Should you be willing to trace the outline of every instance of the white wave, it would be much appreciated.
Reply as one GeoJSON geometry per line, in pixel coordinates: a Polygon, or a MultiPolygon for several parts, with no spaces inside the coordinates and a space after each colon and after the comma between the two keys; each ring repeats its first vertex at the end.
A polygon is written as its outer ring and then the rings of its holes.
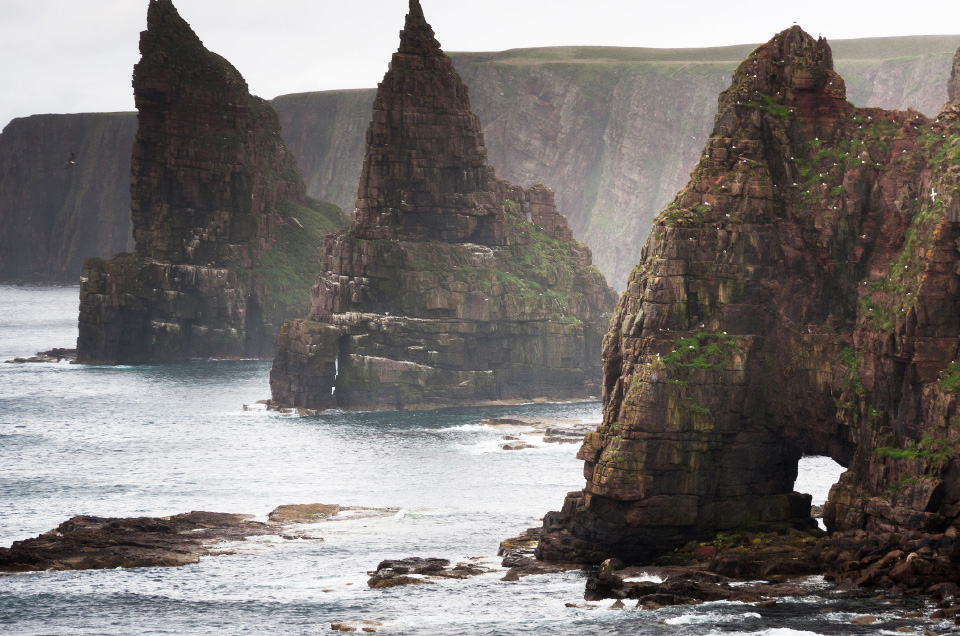
{"type": "Polygon", "coordinates": [[[714,612],[696,612],[698,613],[685,614],[676,617],[665,619],[664,623],[670,625],[685,625],[708,624],[731,623],[751,619],[762,619],[761,615],[754,612],[746,612],[738,614],[729,613],[725,614],[714,612]]]}
{"type": "Polygon", "coordinates": [[[709,632],[707,636],[796,636],[822,636],[816,632],[805,631],[788,628],[772,628],[760,631],[746,632],[713,631],[709,632]]]}
{"type": "Polygon", "coordinates": [[[654,575],[650,574],[643,574],[637,577],[632,577],[623,579],[623,583],[635,583],[650,582],[658,584],[664,583],[665,579],[659,576],[654,575]]]}

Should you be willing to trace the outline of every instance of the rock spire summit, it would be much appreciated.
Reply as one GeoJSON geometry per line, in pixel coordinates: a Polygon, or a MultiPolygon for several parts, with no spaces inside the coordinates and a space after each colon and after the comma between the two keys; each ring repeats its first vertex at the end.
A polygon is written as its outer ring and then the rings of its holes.
{"type": "Polygon", "coordinates": [[[505,240],[502,200],[494,171],[489,165],[479,118],[471,112],[467,88],[440,46],[418,3],[412,1],[400,45],[379,87],[367,136],[367,146],[353,223],[354,231],[363,238],[380,239],[411,236],[448,241],[501,245],[505,240]]]}

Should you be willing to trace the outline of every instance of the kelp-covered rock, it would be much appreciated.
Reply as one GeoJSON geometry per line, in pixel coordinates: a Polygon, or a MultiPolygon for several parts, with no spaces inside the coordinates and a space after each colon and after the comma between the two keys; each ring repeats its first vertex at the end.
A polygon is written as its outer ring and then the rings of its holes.
{"type": "Polygon", "coordinates": [[[135,363],[202,357],[258,357],[272,354],[281,321],[304,310],[321,237],[339,227],[342,215],[336,207],[309,200],[295,160],[282,143],[278,116],[265,101],[249,94],[246,82],[232,64],[206,49],[169,0],[150,0],[147,30],[140,35],[141,60],[134,69],[134,87],[139,123],[131,166],[131,198],[136,255],[122,255],[107,262],[95,258],[84,263],[81,291],[79,361],[86,363],[135,363]]]}
{"type": "Polygon", "coordinates": [[[831,494],[824,519],[831,530],[936,531],[957,523],[960,510],[957,403],[960,320],[960,226],[960,129],[952,103],[936,121],[913,112],[856,109],[846,101],[843,79],[833,71],[830,47],[794,26],[760,47],[738,68],[731,87],[721,95],[713,134],[688,185],[659,217],[604,343],[604,423],[587,438],[578,456],[585,461],[586,489],[569,495],[561,512],[547,515],[538,556],[552,560],[599,562],[611,556],[635,563],[724,530],[758,524],[809,525],[809,498],[792,491],[802,453],[827,454],[849,469],[831,494]]]}
{"type": "Polygon", "coordinates": [[[310,319],[290,322],[282,330],[271,379],[274,403],[285,408],[414,408],[512,399],[585,397],[597,392],[600,338],[616,298],[592,263],[589,249],[574,240],[547,187],[519,188],[496,178],[488,163],[479,120],[470,110],[468,93],[414,0],[390,68],[380,86],[367,139],[367,151],[350,230],[326,238],[321,271],[313,288],[310,319]]]}

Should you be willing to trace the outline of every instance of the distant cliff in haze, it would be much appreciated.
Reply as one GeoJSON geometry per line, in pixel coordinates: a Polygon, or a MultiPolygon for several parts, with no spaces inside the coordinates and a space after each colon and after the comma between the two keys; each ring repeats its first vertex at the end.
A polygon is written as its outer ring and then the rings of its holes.
{"type": "MultiPolygon", "coordinates": [[[[483,122],[490,160],[504,179],[522,183],[542,182],[555,190],[559,209],[568,219],[572,230],[594,250],[594,260],[613,286],[622,290],[656,214],[687,181],[705,143],[716,108],[716,95],[729,84],[734,69],[755,45],[697,49],[655,49],[592,47],[562,47],[451,55],[457,69],[469,86],[473,108],[483,122]]],[[[129,195],[126,179],[103,179],[104,175],[125,175],[134,133],[134,115],[120,114],[95,127],[104,115],[48,116],[14,120],[0,136],[0,222],[6,230],[0,238],[0,281],[75,283],[82,256],[105,256],[130,248],[129,195]],[[63,164],[73,151],[84,170],[64,179],[63,164]],[[49,228],[112,228],[97,232],[98,239],[49,228]],[[7,250],[7,245],[29,245],[30,249],[7,250]]],[[[298,159],[310,195],[352,210],[364,151],[364,136],[374,97],[373,89],[296,94],[272,100],[282,122],[284,139],[298,159]]],[[[846,79],[848,99],[857,104],[935,114],[947,99],[945,85],[960,36],[924,36],[831,41],[837,70],[846,79]]]]}

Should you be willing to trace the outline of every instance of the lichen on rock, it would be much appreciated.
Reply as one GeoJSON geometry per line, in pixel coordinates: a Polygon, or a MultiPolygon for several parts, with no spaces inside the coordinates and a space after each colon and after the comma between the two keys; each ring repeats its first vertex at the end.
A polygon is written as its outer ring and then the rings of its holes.
{"type": "Polygon", "coordinates": [[[138,111],[138,130],[131,163],[131,202],[136,255],[120,255],[108,261],[93,259],[85,262],[81,282],[79,361],[86,363],[135,363],[207,357],[259,357],[272,354],[280,323],[306,309],[312,269],[322,237],[342,225],[342,214],[335,206],[308,199],[296,161],[282,143],[278,116],[264,100],[251,95],[240,73],[221,57],[207,50],[169,0],[150,0],[146,30],[140,36],[141,59],[134,69],[133,87],[138,111]]]}
{"type": "Polygon", "coordinates": [[[612,556],[639,563],[695,540],[706,540],[721,531],[759,524],[809,526],[809,497],[792,492],[801,454],[827,454],[849,468],[829,497],[824,520],[832,530],[940,530],[959,521],[960,495],[951,476],[957,471],[956,390],[946,390],[958,352],[960,281],[958,271],[960,132],[950,105],[936,122],[917,113],[855,108],[846,101],[844,81],[833,69],[830,47],[794,26],[754,51],[737,69],[731,87],[721,94],[714,130],[690,182],[658,218],[604,342],[604,423],[587,438],[578,456],[585,461],[586,488],[569,495],[561,512],[547,514],[537,556],[550,560],[600,562],[612,556]]]}
{"type": "Polygon", "coordinates": [[[421,408],[512,399],[585,397],[596,394],[600,338],[615,298],[599,271],[592,267],[590,250],[574,240],[547,187],[520,188],[498,179],[488,162],[479,120],[470,110],[468,91],[435,38],[417,1],[412,2],[397,52],[375,98],[357,201],[349,230],[327,237],[308,319],[285,324],[271,378],[274,403],[285,408],[421,408]]]}

